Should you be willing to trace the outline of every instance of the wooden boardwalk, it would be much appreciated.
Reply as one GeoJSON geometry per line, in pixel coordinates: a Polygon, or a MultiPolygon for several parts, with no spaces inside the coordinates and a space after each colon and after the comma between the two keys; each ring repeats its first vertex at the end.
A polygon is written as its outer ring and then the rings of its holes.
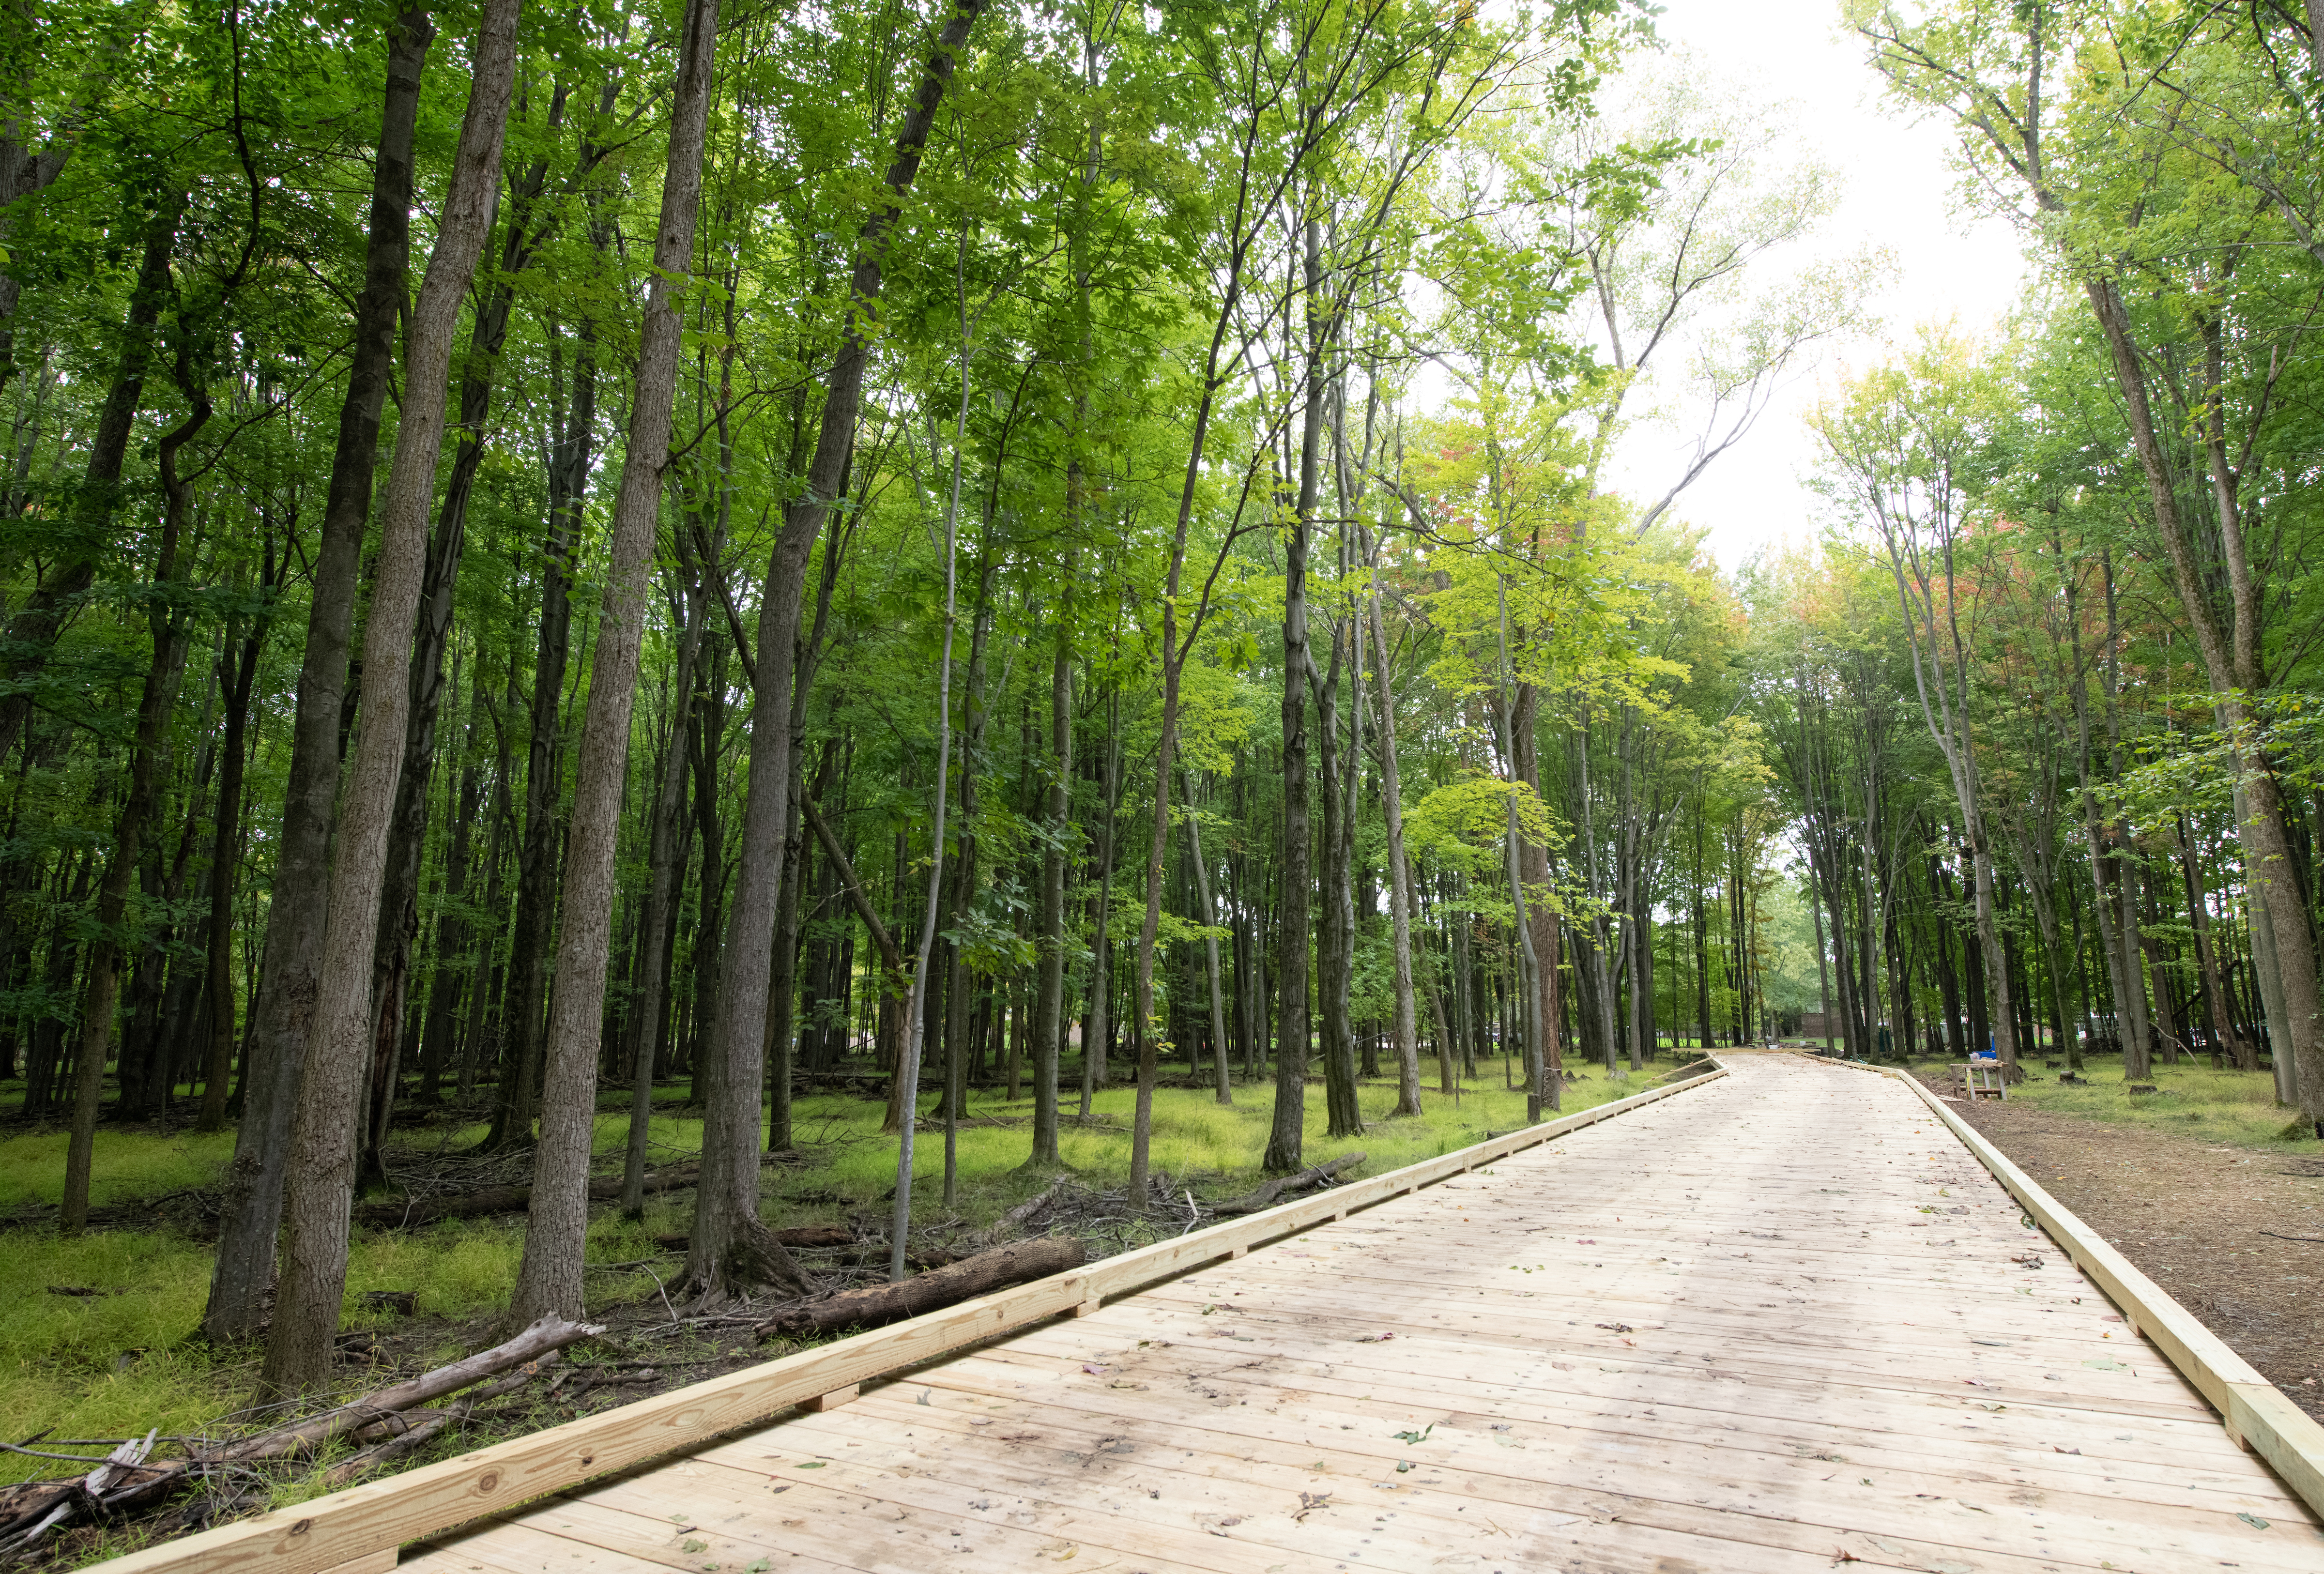
{"type": "Polygon", "coordinates": [[[1841,1562],[1957,1574],[2067,1569],[2324,1571],[2324,1528],[2048,1239],[1913,1091],[1894,1081],[1788,1056],[1738,1056],[1732,1075],[1104,1306],[938,1360],[822,1413],[799,1414],[405,1550],[399,1566],[432,1574],[772,1574],[776,1570],[1324,1573],[1340,1570],[1826,1571],[1841,1562]]]}

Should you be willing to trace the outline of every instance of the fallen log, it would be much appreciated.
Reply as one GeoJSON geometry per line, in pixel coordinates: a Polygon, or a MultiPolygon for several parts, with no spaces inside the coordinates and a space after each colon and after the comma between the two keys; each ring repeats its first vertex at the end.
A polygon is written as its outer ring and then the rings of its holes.
{"type": "MultiPolygon", "coordinates": [[[[445,1220],[526,1211],[530,1207],[530,1185],[501,1185],[466,1192],[364,1204],[352,1209],[352,1221],[375,1228],[415,1227],[445,1220]]],[[[643,1188],[650,1193],[690,1188],[699,1183],[699,1162],[689,1162],[646,1173],[643,1188]]],[[[622,1176],[593,1178],[588,1184],[588,1198],[594,1203],[618,1200],[622,1192],[622,1176]]],[[[784,1150],[761,1155],[761,1166],[801,1163],[795,1151],[784,1150]]]]}
{"type": "Polygon", "coordinates": [[[896,1283],[849,1291],[799,1306],[759,1327],[761,1338],[857,1326],[869,1328],[907,1319],[1013,1285],[1079,1266],[1085,1260],[1082,1242],[1067,1236],[1008,1244],[896,1283]]]}
{"type": "Polygon", "coordinates": [[[561,1352],[553,1349],[520,1366],[513,1373],[465,1393],[454,1406],[445,1411],[414,1410],[383,1417],[351,1433],[353,1441],[374,1444],[332,1467],[326,1474],[327,1487],[336,1491],[383,1464],[415,1452],[447,1431],[462,1425],[480,1404],[530,1382],[540,1371],[561,1358],[561,1352]]]}
{"type": "MultiPolygon", "coordinates": [[[[846,1226],[802,1226],[772,1231],[776,1239],[787,1248],[844,1247],[854,1243],[854,1232],[846,1226]]],[[[687,1251],[690,1245],[690,1236],[686,1234],[655,1236],[656,1246],[673,1252],[687,1251]]]]}
{"type": "Polygon", "coordinates": [[[1361,1164],[1368,1155],[1360,1152],[1344,1155],[1275,1180],[1241,1197],[1213,1205],[1212,1211],[1223,1218],[1258,1212],[1286,1195],[1330,1182],[1341,1171],[1361,1164]]]}
{"type": "Polygon", "coordinates": [[[200,1455],[199,1463],[247,1462],[308,1451],[341,1434],[375,1422],[382,1413],[413,1409],[500,1373],[539,1360],[579,1340],[604,1333],[604,1327],[567,1321],[552,1314],[540,1319],[509,1341],[365,1396],[308,1420],[279,1427],[200,1455]]]}
{"type": "MultiPolygon", "coordinates": [[[[352,1210],[355,1223],[389,1229],[421,1226],[445,1220],[519,1212],[529,1210],[531,1192],[530,1185],[503,1185],[471,1192],[361,1205],[352,1210]]],[[[644,1179],[649,1193],[696,1185],[700,1164],[689,1163],[650,1173],[644,1179]]],[[[618,1201],[623,1186],[620,1176],[593,1179],[587,1186],[591,1201],[618,1201]]]]}
{"type": "MultiPolygon", "coordinates": [[[[549,1316],[506,1342],[304,1420],[190,1453],[189,1459],[148,1463],[155,1435],[125,1442],[84,1477],[25,1484],[0,1496],[0,1558],[32,1550],[59,1526],[81,1516],[96,1520],[151,1504],[223,1467],[309,1454],[340,1435],[375,1436],[394,1424],[390,1418],[515,1368],[513,1378],[493,1386],[496,1393],[530,1378],[567,1347],[605,1330],[549,1316]]],[[[466,1414],[463,1407],[429,1418],[429,1437],[443,1430],[438,1422],[466,1414]]]]}

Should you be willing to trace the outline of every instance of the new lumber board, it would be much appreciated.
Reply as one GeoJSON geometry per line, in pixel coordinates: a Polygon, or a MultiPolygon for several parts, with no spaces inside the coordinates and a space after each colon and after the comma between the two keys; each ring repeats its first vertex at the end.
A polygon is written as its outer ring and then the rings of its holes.
{"type": "Polygon", "coordinates": [[[1928,1107],[2080,1268],[2121,1309],[2134,1329],[2149,1339],[2218,1413],[2231,1438],[2267,1461],[2282,1479],[2319,1514],[2324,1514],[2324,1426],[2307,1415],[2192,1314],[1940,1100],[1905,1069],[1858,1066],[1900,1082],[1928,1107]]]}

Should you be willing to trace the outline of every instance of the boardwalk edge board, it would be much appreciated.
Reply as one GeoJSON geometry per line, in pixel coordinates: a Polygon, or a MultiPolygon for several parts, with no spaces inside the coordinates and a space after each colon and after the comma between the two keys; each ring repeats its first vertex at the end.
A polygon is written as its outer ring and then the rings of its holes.
{"type": "Polygon", "coordinates": [[[1446,1179],[1729,1074],[1712,1055],[1711,1069],[1693,1076],[1185,1236],[447,1459],[127,1554],[100,1565],[112,1574],[209,1574],[262,1567],[271,1574],[375,1574],[393,1567],[397,1548],[606,1475],[680,1452],[796,1408],[841,1402],[862,1385],[1051,1318],[1081,1313],[1104,1300],[1129,1293],[1446,1179]]]}
{"type": "Polygon", "coordinates": [[[2324,1428],[2260,1374],[2190,1312],[2047,1192],[1908,1072],[1903,1069],[1820,1061],[1819,1064],[1842,1064],[1899,1080],[1915,1094],[1999,1182],[2048,1236],[2120,1308],[2134,1332],[2145,1336],[2220,1415],[2225,1429],[2240,1446],[2265,1459],[2285,1484],[2319,1514],[2324,1514],[2324,1428]]]}

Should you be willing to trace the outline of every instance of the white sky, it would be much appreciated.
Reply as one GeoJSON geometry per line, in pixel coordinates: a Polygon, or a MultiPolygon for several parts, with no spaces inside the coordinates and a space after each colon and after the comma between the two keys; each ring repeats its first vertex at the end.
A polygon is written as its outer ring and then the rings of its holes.
{"type": "MultiPolygon", "coordinates": [[[[1885,335],[1908,336],[1916,323],[1953,319],[1972,336],[1991,331],[2016,303],[2026,279],[2017,235],[2002,220],[1956,213],[1950,128],[1932,120],[1907,123],[1884,104],[1880,80],[1864,62],[1861,44],[1840,32],[1836,0],[1665,0],[1657,31],[1735,85],[1773,102],[1790,101],[1790,117],[1845,179],[1845,196],[1810,246],[1838,258],[1874,244],[1888,251],[1897,268],[1887,287],[1863,305],[1862,327],[1793,379],[1748,437],[1724,455],[1675,506],[1680,518],[1709,528],[1709,543],[1722,566],[1731,569],[1762,545],[1808,535],[1815,501],[1803,486],[1813,456],[1802,415],[1846,364],[1878,359],[1885,335]]],[[[1617,483],[1634,495],[1660,495],[1687,445],[1674,428],[1641,428],[1629,435],[1616,462],[1617,483]]]]}

